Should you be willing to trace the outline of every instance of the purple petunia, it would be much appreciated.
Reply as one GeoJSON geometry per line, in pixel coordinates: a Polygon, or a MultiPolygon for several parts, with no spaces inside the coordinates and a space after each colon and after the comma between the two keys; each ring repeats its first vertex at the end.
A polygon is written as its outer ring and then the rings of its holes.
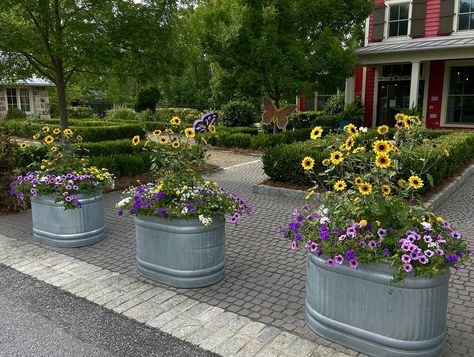
{"type": "Polygon", "coordinates": [[[168,217],[168,215],[167,211],[162,208],[160,208],[160,207],[156,209],[156,213],[166,218],[168,217]]]}
{"type": "Polygon", "coordinates": [[[461,233],[458,231],[453,231],[451,234],[452,237],[456,239],[460,239],[461,237],[461,233]]]}
{"type": "Polygon", "coordinates": [[[433,251],[428,249],[429,250],[425,250],[424,253],[424,255],[429,258],[432,258],[430,257],[434,256],[434,252],[433,251]]]}
{"type": "Polygon", "coordinates": [[[410,256],[406,254],[403,254],[401,258],[402,262],[405,263],[409,263],[411,260],[410,256]]]}
{"type": "Polygon", "coordinates": [[[446,258],[446,262],[449,263],[457,263],[458,261],[458,257],[454,255],[450,255],[446,258]]]}
{"type": "Polygon", "coordinates": [[[357,269],[359,265],[358,261],[355,259],[351,259],[349,262],[349,264],[350,268],[355,269],[357,269]]]}
{"type": "Polygon", "coordinates": [[[18,193],[16,196],[17,199],[20,200],[24,200],[24,194],[22,193],[18,193]]]}
{"type": "Polygon", "coordinates": [[[380,227],[377,231],[377,235],[381,238],[385,237],[387,232],[386,231],[385,229],[381,228],[380,227]]]}
{"type": "Polygon", "coordinates": [[[426,256],[422,255],[420,256],[419,256],[418,260],[421,264],[426,265],[429,261],[429,260],[426,256]]]}
{"type": "Polygon", "coordinates": [[[310,246],[311,253],[312,252],[313,252],[317,251],[318,247],[318,244],[317,244],[313,242],[312,242],[310,246]]]}
{"type": "Polygon", "coordinates": [[[346,232],[347,236],[351,238],[354,238],[355,237],[357,233],[355,227],[349,227],[346,232]]]}
{"type": "Polygon", "coordinates": [[[341,241],[345,240],[346,239],[346,235],[342,235],[340,236],[339,236],[338,240],[341,241]]]}
{"type": "Polygon", "coordinates": [[[124,212],[123,210],[117,210],[116,213],[118,216],[123,216],[124,212]]]}
{"type": "Polygon", "coordinates": [[[403,263],[403,268],[405,272],[411,272],[413,269],[412,265],[408,263],[404,264],[403,263]]]}
{"type": "Polygon", "coordinates": [[[424,237],[423,235],[423,240],[427,243],[431,243],[432,241],[432,237],[429,235],[425,235],[424,237]]]}
{"type": "Polygon", "coordinates": [[[342,255],[339,255],[334,258],[335,262],[336,263],[340,265],[343,264],[344,260],[344,259],[342,255]]]}
{"type": "Polygon", "coordinates": [[[372,241],[369,241],[369,247],[374,248],[378,245],[377,244],[374,240],[370,240],[372,241]]]}
{"type": "Polygon", "coordinates": [[[356,258],[356,253],[352,250],[347,250],[346,253],[346,257],[350,260],[355,260],[356,258]]]}
{"type": "Polygon", "coordinates": [[[294,239],[295,241],[299,241],[303,238],[303,234],[299,232],[295,234],[294,239]]]}
{"type": "Polygon", "coordinates": [[[37,196],[38,194],[36,190],[37,189],[32,188],[31,187],[30,192],[32,196],[37,196]]]}
{"type": "Polygon", "coordinates": [[[292,250],[296,250],[298,249],[298,245],[297,242],[293,241],[292,242],[290,246],[290,247],[292,250]]]}
{"type": "Polygon", "coordinates": [[[300,228],[301,224],[302,223],[295,221],[297,222],[292,222],[288,223],[288,229],[291,231],[296,231],[300,228]]]}
{"type": "Polygon", "coordinates": [[[435,253],[439,255],[444,255],[444,251],[442,249],[438,248],[436,250],[435,248],[435,253]]]}
{"type": "Polygon", "coordinates": [[[330,258],[326,260],[325,264],[330,267],[334,266],[335,264],[335,263],[334,259],[330,258]]]}

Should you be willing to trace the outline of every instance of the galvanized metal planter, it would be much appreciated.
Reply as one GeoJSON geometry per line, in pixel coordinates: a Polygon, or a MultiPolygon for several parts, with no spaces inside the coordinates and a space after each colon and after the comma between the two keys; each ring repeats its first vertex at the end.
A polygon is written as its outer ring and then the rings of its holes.
{"type": "Polygon", "coordinates": [[[136,235],[136,255],[138,271],[147,278],[178,288],[194,288],[208,286],[220,281],[225,276],[225,217],[213,217],[213,224],[204,227],[197,219],[176,219],[172,220],[164,218],[152,217],[135,217],[136,235]]]}
{"type": "Polygon", "coordinates": [[[327,267],[324,260],[312,253],[308,255],[306,298],[306,317],[308,325],[318,334],[328,339],[371,356],[396,356],[413,357],[438,356],[442,354],[445,337],[449,273],[431,279],[410,277],[401,283],[390,284],[393,271],[387,264],[371,264],[352,271],[347,265],[327,267]]]}
{"type": "Polygon", "coordinates": [[[93,244],[105,238],[104,223],[103,202],[101,192],[89,195],[84,194],[76,195],[82,204],[82,208],[71,209],[65,210],[63,204],[54,202],[53,196],[37,196],[31,198],[31,202],[33,226],[33,233],[34,239],[42,243],[58,247],[79,247],[93,244]]]}

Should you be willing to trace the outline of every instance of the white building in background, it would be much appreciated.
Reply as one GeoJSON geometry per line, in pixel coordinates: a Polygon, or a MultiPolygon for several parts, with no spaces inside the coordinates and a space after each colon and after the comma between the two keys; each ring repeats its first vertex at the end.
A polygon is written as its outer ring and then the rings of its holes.
{"type": "Polygon", "coordinates": [[[53,86],[51,83],[40,78],[34,77],[30,79],[9,84],[0,82],[0,119],[3,119],[6,115],[9,108],[17,108],[26,113],[28,117],[35,118],[50,118],[49,87],[53,86]]]}

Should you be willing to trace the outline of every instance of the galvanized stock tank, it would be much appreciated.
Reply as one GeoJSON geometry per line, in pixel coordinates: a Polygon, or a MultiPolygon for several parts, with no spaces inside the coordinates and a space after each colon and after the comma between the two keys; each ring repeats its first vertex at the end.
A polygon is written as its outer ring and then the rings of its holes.
{"type": "Polygon", "coordinates": [[[81,194],[77,195],[78,200],[82,203],[82,208],[69,209],[65,210],[63,203],[55,203],[53,197],[44,195],[41,196],[31,197],[31,202],[33,226],[33,235],[35,240],[42,243],[58,247],[79,247],[93,244],[105,238],[104,223],[103,202],[101,193],[93,194],[81,194]]]}
{"type": "Polygon", "coordinates": [[[138,270],[143,276],[167,285],[179,288],[193,288],[209,286],[221,280],[225,274],[225,217],[212,217],[213,223],[208,226],[202,225],[198,219],[173,219],[141,216],[135,217],[136,235],[136,257],[138,270]]]}
{"type": "Polygon", "coordinates": [[[400,283],[390,284],[394,268],[384,264],[369,264],[354,271],[346,265],[327,267],[325,261],[310,252],[307,264],[306,313],[307,323],[317,334],[350,348],[371,356],[393,356],[416,357],[438,356],[442,355],[445,338],[449,272],[433,278],[409,277],[400,283]]]}

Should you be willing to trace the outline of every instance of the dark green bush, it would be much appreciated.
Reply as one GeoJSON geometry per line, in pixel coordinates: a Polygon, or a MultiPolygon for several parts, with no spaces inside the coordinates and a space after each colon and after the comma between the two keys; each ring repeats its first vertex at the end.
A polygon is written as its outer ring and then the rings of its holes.
{"type": "Polygon", "coordinates": [[[320,126],[333,128],[337,128],[337,116],[323,112],[308,111],[306,112],[298,112],[290,116],[289,120],[289,124],[287,128],[290,130],[292,129],[313,128],[316,126],[320,126]]]}
{"type": "Polygon", "coordinates": [[[133,109],[125,108],[126,107],[120,108],[114,108],[106,111],[106,113],[105,118],[109,120],[120,120],[133,121],[137,120],[137,114],[133,109]]]}
{"type": "Polygon", "coordinates": [[[230,147],[235,147],[246,148],[250,147],[252,135],[241,133],[237,133],[235,134],[223,134],[219,135],[219,142],[221,146],[230,147]]]}
{"type": "Polygon", "coordinates": [[[18,203],[15,198],[11,197],[8,193],[10,188],[10,184],[15,175],[15,172],[18,166],[18,158],[16,146],[11,140],[9,136],[1,132],[0,133],[0,207],[9,209],[10,210],[17,210],[19,207],[18,203]]]}
{"type": "Polygon", "coordinates": [[[149,111],[155,112],[156,108],[160,95],[159,90],[155,87],[149,87],[151,88],[141,89],[138,95],[136,104],[135,105],[135,112],[141,112],[147,110],[151,110],[149,111]]]}
{"type": "Polygon", "coordinates": [[[15,107],[11,108],[9,108],[5,117],[6,120],[17,119],[26,119],[27,117],[26,113],[15,107]]]}
{"type": "Polygon", "coordinates": [[[126,125],[117,126],[109,127],[71,127],[75,134],[80,134],[83,138],[84,141],[92,142],[107,141],[112,140],[127,139],[131,139],[134,135],[144,136],[144,131],[142,126],[138,124],[132,125],[128,124],[126,125]]]}
{"type": "Polygon", "coordinates": [[[222,107],[221,112],[220,122],[221,124],[229,127],[250,126],[259,121],[258,116],[256,109],[252,103],[242,100],[234,100],[229,102],[222,107]]]}
{"type": "Polygon", "coordinates": [[[103,167],[109,169],[109,171],[117,177],[129,176],[133,176],[148,172],[151,164],[149,157],[149,153],[145,152],[135,154],[131,155],[127,154],[120,154],[104,156],[92,157],[90,159],[91,164],[101,168],[103,167]]]}
{"type": "Polygon", "coordinates": [[[94,142],[85,142],[80,145],[81,149],[79,154],[86,156],[90,156],[94,157],[101,156],[106,156],[118,154],[132,154],[141,153],[143,150],[143,144],[141,143],[138,145],[132,145],[130,139],[124,139],[122,140],[117,140],[94,142]]]}

